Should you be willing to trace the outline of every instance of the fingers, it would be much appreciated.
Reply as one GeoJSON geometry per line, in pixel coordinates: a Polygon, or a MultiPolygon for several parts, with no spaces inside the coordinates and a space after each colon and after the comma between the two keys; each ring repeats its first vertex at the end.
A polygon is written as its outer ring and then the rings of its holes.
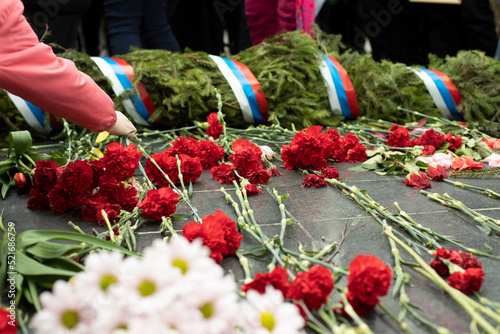
{"type": "Polygon", "coordinates": [[[118,111],[116,111],[117,119],[115,125],[108,130],[109,133],[115,135],[120,136],[129,135],[127,139],[132,139],[135,135],[137,131],[136,127],[133,124],[124,114],[118,111]]]}

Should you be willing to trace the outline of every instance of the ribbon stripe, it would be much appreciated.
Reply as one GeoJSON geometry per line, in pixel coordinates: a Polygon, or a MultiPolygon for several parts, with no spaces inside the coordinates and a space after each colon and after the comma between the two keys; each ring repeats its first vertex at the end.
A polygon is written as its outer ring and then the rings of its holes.
{"type": "Polygon", "coordinates": [[[409,68],[422,79],[432,98],[437,108],[442,110],[442,116],[453,119],[461,119],[462,117],[457,109],[457,105],[460,103],[462,98],[458,90],[449,78],[443,73],[438,71],[421,68],[417,69],[409,68]]]}
{"type": "MultiPolygon", "coordinates": [[[[116,60],[106,57],[90,57],[96,64],[102,72],[111,82],[113,90],[117,96],[121,95],[125,90],[129,89],[135,92],[132,82],[124,69],[116,60]]],[[[149,120],[150,115],[141,99],[136,95],[122,101],[124,108],[137,124],[147,126],[152,124],[149,120]]],[[[133,78],[133,72],[128,74],[133,78]]],[[[128,69],[127,72],[131,72],[128,69]]]]}
{"type": "Polygon", "coordinates": [[[216,63],[219,69],[229,84],[234,93],[242,111],[244,119],[247,123],[258,124],[262,124],[268,122],[268,108],[267,101],[263,93],[260,89],[260,85],[259,83],[251,71],[244,65],[236,61],[213,55],[209,55],[212,60],[216,63]]]}
{"type": "Polygon", "coordinates": [[[332,112],[337,115],[342,115],[349,119],[356,119],[359,115],[359,107],[354,89],[351,81],[346,70],[342,66],[335,58],[323,54],[323,55],[317,57],[319,61],[319,68],[324,80],[327,90],[332,112]]]}

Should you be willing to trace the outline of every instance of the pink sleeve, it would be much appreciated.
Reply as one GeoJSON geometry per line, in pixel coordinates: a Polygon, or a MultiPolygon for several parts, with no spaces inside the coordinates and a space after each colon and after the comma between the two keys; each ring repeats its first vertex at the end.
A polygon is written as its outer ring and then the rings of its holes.
{"type": "Polygon", "coordinates": [[[57,115],[91,130],[98,132],[107,130],[115,124],[116,116],[113,101],[89,76],[77,70],[75,64],[71,61],[57,57],[49,46],[39,42],[37,37],[22,14],[23,6],[20,0],[0,0],[0,87],[26,100],[48,112],[57,115]]]}

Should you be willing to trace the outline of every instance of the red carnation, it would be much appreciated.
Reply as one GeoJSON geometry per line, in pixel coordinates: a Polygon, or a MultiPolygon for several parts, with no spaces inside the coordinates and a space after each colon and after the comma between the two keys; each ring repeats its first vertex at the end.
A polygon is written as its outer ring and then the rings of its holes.
{"type": "Polygon", "coordinates": [[[36,167],[34,177],[34,186],[41,191],[47,192],[55,186],[57,179],[57,168],[60,168],[55,162],[48,160],[40,160],[36,162],[36,167]]]}
{"type": "Polygon", "coordinates": [[[7,309],[1,308],[0,306],[0,333],[5,334],[16,334],[17,332],[17,320],[14,314],[13,314],[7,309]]]}
{"type": "Polygon", "coordinates": [[[333,278],[331,272],[326,268],[315,264],[306,272],[299,272],[296,276],[295,280],[291,283],[288,291],[287,298],[294,299],[294,300],[303,301],[309,310],[317,310],[326,302],[334,286],[333,278]]]}
{"type": "Polygon", "coordinates": [[[60,180],[61,185],[65,188],[70,192],[74,194],[79,194],[89,190],[93,182],[93,168],[85,161],[79,160],[71,162],[64,168],[60,180]]]}
{"type": "Polygon", "coordinates": [[[160,187],[168,187],[170,184],[160,169],[169,176],[170,180],[174,183],[179,183],[177,163],[175,156],[171,156],[164,152],[152,154],[146,161],[145,170],[147,176],[151,181],[156,183],[160,187]],[[150,160],[152,159],[155,161],[156,165],[150,160]]]}
{"type": "Polygon", "coordinates": [[[207,129],[207,134],[215,139],[218,139],[221,133],[222,135],[223,131],[223,127],[220,122],[219,122],[217,113],[213,112],[207,117],[207,121],[210,125],[207,129]]]}
{"type": "Polygon", "coordinates": [[[258,169],[252,170],[243,175],[245,176],[243,177],[247,178],[250,183],[255,184],[264,184],[268,182],[270,178],[270,176],[267,172],[267,171],[259,167],[258,169]]]}
{"type": "Polygon", "coordinates": [[[327,183],[324,181],[324,177],[314,174],[308,174],[305,178],[302,184],[304,187],[311,188],[326,187],[327,183]]]}
{"type": "Polygon", "coordinates": [[[105,197],[101,196],[93,196],[95,197],[88,198],[82,206],[82,216],[84,220],[91,221],[98,221],[100,226],[106,224],[102,215],[102,211],[103,209],[106,213],[110,222],[113,223],[120,214],[120,207],[116,204],[110,203],[105,197]]]}
{"type": "Polygon", "coordinates": [[[261,190],[254,184],[249,184],[245,186],[245,191],[246,189],[247,196],[253,196],[257,195],[261,193],[261,190]]]}
{"type": "Polygon", "coordinates": [[[175,141],[172,143],[173,147],[169,150],[164,151],[169,155],[174,156],[177,154],[184,154],[188,155],[192,157],[196,157],[198,156],[199,148],[198,149],[199,144],[197,140],[193,138],[179,137],[177,137],[175,141]]]}
{"type": "Polygon", "coordinates": [[[183,182],[187,184],[191,182],[195,184],[197,179],[201,176],[202,172],[202,168],[200,160],[198,157],[193,157],[183,154],[179,154],[179,158],[181,161],[181,171],[183,178],[183,182]]]}
{"type": "Polygon", "coordinates": [[[437,133],[432,129],[428,129],[430,130],[425,131],[423,135],[419,138],[418,143],[418,145],[427,146],[425,145],[430,145],[436,147],[434,148],[439,148],[444,141],[445,140],[445,136],[443,134],[437,133]]]}
{"type": "Polygon", "coordinates": [[[437,249],[435,253],[432,255],[435,257],[440,257],[444,259],[448,259],[450,255],[446,249],[442,247],[442,248],[437,249]]]}
{"type": "Polygon", "coordinates": [[[133,143],[130,144],[125,148],[122,144],[114,142],[109,144],[106,149],[106,152],[101,160],[107,174],[114,176],[119,182],[133,176],[139,165],[139,160],[142,156],[142,152],[138,151],[133,143]]]}
{"type": "Polygon", "coordinates": [[[52,211],[60,213],[64,212],[68,210],[77,208],[81,203],[79,199],[79,194],[75,194],[71,193],[69,189],[65,188],[62,184],[58,184],[48,192],[48,196],[51,208],[52,211]]]}
{"type": "Polygon", "coordinates": [[[285,297],[287,295],[290,284],[288,283],[289,277],[287,270],[284,267],[276,266],[272,272],[268,273],[257,273],[253,281],[243,285],[241,288],[243,292],[247,292],[249,290],[257,290],[260,294],[264,294],[266,289],[266,285],[272,285],[275,289],[280,290],[285,297]]]}
{"type": "Polygon", "coordinates": [[[232,148],[234,154],[230,155],[229,159],[233,164],[238,172],[241,176],[246,177],[246,174],[254,170],[261,169],[262,153],[261,149],[253,143],[245,139],[238,139],[233,143],[232,148]]]}
{"type": "Polygon", "coordinates": [[[338,179],[339,177],[339,173],[337,169],[333,166],[329,166],[322,169],[321,170],[322,175],[323,173],[324,178],[329,179],[338,179]]]}
{"type": "Polygon", "coordinates": [[[447,265],[440,259],[434,259],[430,264],[430,265],[441,277],[445,277],[449,275],[449,269],[447,265]]]}
{"type": "MultiPolygon", "coordinates": [[[[295,168],[310,168],[315,170],[319,170],[326,166],[329,157],[332,153],[333,147],[333,143],[331,138],[331,134],[324,133],[321,131],[324,129],[320,126],[312,126],[295,134],[290,146],[296,155],[296,163],[295,168]]],[[[287,168],[285,163],[285,168],[287,168]]]]}
{"type": "MultiPolygon", "coordinates": [[[[409,146],[409,139],[410,137],[409,132],[406,128],[402,127],[398,127],[393,130],[389,130],[390,131],[394,131],[394,132],[390,134],[387,141],[387,145],[394,147],[405,147],[409,146]]],[[[390,128],[392,129],[395,127],[394,126],[390,128]]]]}
{"type": "Polygon", "coordinates": [[[211,168],[210,172],[214,180],[219,181],[220,184],[224,183],[225,184],[232,184],[233,181],[237,179],[236,175],[234,172],[235,169],[233,165],[225,163],[223,163],[219,166],[215,166],[211,168]]]}
{"type": "Polygon", "coordinates": [[[367,159],[366,147],[359,143],[352,147],[353,148],[348,149],[347,154],[345,161],[346,162],[359,162],[366,161],[367,159]]]}
{"type": "Polygon", "coordinates": [[[453,162],[451,167],[452,167],[454,171],[460,171],[474,169],[482,169],[483,167],[482,162],[478,162],[474,161],[471,157],[465,156],[464,157],[456,158],[453,162]]]}
{"type": "Polygon", "coordinates": [[[32,188],[30,191],[31,196],[29,200],[28,201],[27,207],[32,210],[36,210],[49,209],[50,207],[50,203],[49,201],[47,192],[43,190],[41,190],[37,188],[32,188]]]}
{"type": "Polygon", "coordinates": [[[283,162],[284,168],[288,170],[291,170],[295,168],[303,168],[305,167],[298,158],[298,148],[297,146],[293,147],[285,145],[282,145],[281,157],[283,162]]]}
{"type": "Polygon", "coordinates": [[[422,155],[428,155],[430,156],[434,154],[436,150],[437,149],[433,146],[429,145],[425,145],[422,151],[422,155]]]}
{"type": "Polygon", "coordinates": [[[145,197],[141,203],[137,205],[138,209],[142,209],[142,214],[148,219],[153,220],[160,221],[162,217],[168,217],[175,213],[176,209],[176,205],[179,200],[179,194],[175,192],[175,191],[168,187],[164,187],[157,190],[153,189],[148,191],[145,197]]]}
{"type": "Polygon", "coordinates": [[[243,236],[236,231],[236,223],[226,216],[224,212],[217,210],[214,215],[209,215],[202,218],[202,225],[194,221],[190,222],[182,228],[182,234],[187,240],[192,241],[197,238],[201,238],[203,240],[203,244],[211,249],[211,256],[219,265],[223,258],[223,257],[229,254],[235,254],[239,247],[243,236]]]}
{"type": "Polygon", "coordinates": [[[448,149],[453,152],[461,146],[462,142],[463,141],[461,137],[453,137],[452,133],[448,133],[445,137],[444,139],[449,143],[449,145],[448,149]]]}
{"type": "MultiPolygon", "coordinates": [[[[349,302],[349,303],[353,308],[356,313],[359,317],[363,317],[374,309],[378,303],[378,299],[375,301],[371,301],[365,302],[360,299],[357,295],[353,294],[348,291],[346,294],[346,297],[349,302]]],[[[343,308],[342,311],[344,311],[343,308]]]]}
{"type": "Polygon", "coordinates": [[[427,171],[426,175],[434,181],[438,181],[437,182],[441,181],[446,178],[447,178],[447,174],[445,169],[443,166],[439,165],[437,167],[431,166],[427,169],[427,171]]]}
{"type": "Polygon", "coordinates": [[[198,154],[203,170],[207,170],[219,164],[219,161],[223,159],[225,155],[224,149],[213,142],[209,140],[203,140],[199,142],[198,149],[198,154]]]}
{"type": "Polygon", "coordinates": [[[469,268],[465,270],[465,273],[459,272],[453,272],[448,279],[447,283],[456,289],[460,290],[463,294],[469,295],[476,291],[479,291],[481,284],[484,280],[484,271],[480,268],[469,268]]]}
{"type": "Polygon", "coordinates": [[[422,171],[419,171],[418,174],[414,173],[410,173],[405,180],[401,181],[408,186],[412,186],[417,189],[421,189],[430,188],[432,187],[428,178],[422,171]]]}

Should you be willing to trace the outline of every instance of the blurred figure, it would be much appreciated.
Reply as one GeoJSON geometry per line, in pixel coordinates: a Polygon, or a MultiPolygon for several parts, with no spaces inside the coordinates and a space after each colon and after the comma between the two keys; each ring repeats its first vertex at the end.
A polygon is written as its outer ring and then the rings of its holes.
{"type": "Polygon", "coordinates": [[[104,0],[104,12],[107,25],[110,51],[112,55],[129,53],[132,46],[147,49],[161,49],[179,52],[180,48],[178,43],[167,20],[167,0],[104,0]]]}
{"type": "Polygon", "coordinates": [[[63,1],[49,0],[45,1],[35,0],[22,0],[25,7],[24,15],[37,35],[39,39],[46,43],[55,43],[63,48],[53,47],[54,52],[61,52],[65,49],[71,48],[78,49],[78,30],[83,13],[89,8],[92,0],[67,0],[63,1]]]}
{"type": "Polygon", "coordinates": [[[314,24],[315,4],[314,0],[246,0],[245,7],[246,16],[251,38],[254,45],[260,44],[266,38],[284,31],[304,30],[306,33],[310,33],[310,27],[313,22],[314,24]]]}
{"type": "Polygon", "coordinates": [[[83,35],[85,46],[85,52],[91,56],[99,56],[101,52],[100,34],[101,24],[103,21],[103,0],[91,0],[91,4],[88,10],[83,14],[82,19],[82,25],[83,35]]]}

